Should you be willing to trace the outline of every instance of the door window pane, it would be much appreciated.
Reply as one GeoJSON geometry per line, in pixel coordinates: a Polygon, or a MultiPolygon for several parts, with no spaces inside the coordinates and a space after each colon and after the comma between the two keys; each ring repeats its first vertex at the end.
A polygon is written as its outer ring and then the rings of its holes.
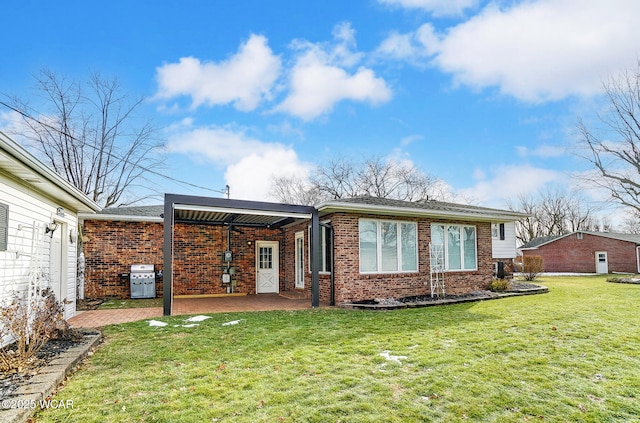
{"type": "Polygon", "coordinates": [[[260,268],[263,269],[271,269],[273,268],[272,257],[272,247],[260,247],[259,253],[260,255],[260,268]]]}

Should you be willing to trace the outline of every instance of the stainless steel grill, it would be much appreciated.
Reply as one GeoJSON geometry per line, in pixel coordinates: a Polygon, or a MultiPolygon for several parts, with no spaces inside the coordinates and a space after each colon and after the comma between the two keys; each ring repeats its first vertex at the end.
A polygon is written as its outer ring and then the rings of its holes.
{"type": "Polygon", "coordinates": [[[131,297],[132,299],[141,298],[156,298],[155,279],[155,272],[153,264],[133,264],[130,269],[130,275],[131,297]]]}

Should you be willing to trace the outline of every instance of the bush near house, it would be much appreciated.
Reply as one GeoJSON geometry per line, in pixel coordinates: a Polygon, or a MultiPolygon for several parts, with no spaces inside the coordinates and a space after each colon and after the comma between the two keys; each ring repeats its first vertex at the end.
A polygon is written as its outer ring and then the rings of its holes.
{"type": "Polygon", "coordinates": [[[57,301],[51,288],[37,289],[31,298],[25,297],[23,293],[14,292],[9,299],[0,309],[0,341],[13,343],[0,348],[0,372],[22,372],[35,365],[37,360],[36,355],[48,341],[69,330],[68,324],[64,319],[64,306],[62,302],[57,301]]]}
{"type": "Polygon", "coordinates": [[[523,256],[523,270],[522,275],[526,281],[532,281],[536,279],[540,273],[544,272],[544,259],[540,256],[523,256]]]}

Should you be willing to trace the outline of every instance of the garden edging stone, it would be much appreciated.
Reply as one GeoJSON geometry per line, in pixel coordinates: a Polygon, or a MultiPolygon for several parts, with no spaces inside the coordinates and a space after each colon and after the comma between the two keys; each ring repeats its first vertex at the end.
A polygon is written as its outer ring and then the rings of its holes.
{"type": "Polygon", "coordinates": [[[29,379],[27,384],[21,386],[8,397],[0,399],[0,423],[25,423],[40,407],[40,402],[47,399],[59,386],[69,374],[73,372],[76,366],[102,339],[102,333],[93,331],[85,334],[84,340],[78,345],[72,347],[63,352],[56,358],[52,360],[45,366],[39,369],[36,375],[29,379]]]}

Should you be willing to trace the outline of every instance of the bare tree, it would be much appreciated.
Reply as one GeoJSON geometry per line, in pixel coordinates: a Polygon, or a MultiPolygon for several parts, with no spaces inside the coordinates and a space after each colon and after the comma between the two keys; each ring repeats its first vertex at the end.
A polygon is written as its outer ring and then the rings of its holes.
{"type": "Polygon", "coordinates": [[[602,126],[598,128],[590,128],[580,119],[578,123],[578,129],[580,137],[580,147],[586,152],[585,157],[594,167],[594,175],[587,179],[597,186],[604,187],[610,194],[612,199],[623,205],[640,211],[640,61],[635,69],[630,69],[608,79],[603,85],[603,90],[609,106],[607,112],[597,115],[602,126]]]}
{"type": "Polygon", "coordinates": [[[629,209],[622,223],[621,230],[625,233],[636,234],[640,234],[640,213],[635,209],[629,209]]]}
{"type": "Polygon", "coordinates": [[[414,201],[427,198],[444,199],[446,194],[442,188],[443,184],[436,178],[425,174],[409,163],[372,157],[360,162],[356,162],[342,158],[328,161],[325,165],[319,166],[313,171],[308,180],[292,178],[276,178],[273,182],[274,197],[279,201],[301,204],[315,204],[328,200],[366,195],[376,197],[414,201]]]}
{"type": "Polygon", "coordinates": [[[14,99],[15,108],[21,111],[28,131],[22,134],[38,148],[46,162],[58,173],[100,205],[106,207],[133,203],[142,199],[130,193],[131,189],[142,181],[147,172],[161,164],[162,158],[159,150],[162,145],[155,137],[156,131],[148,120],[139,120],[135,114],[143,103],[143,98],[130,100],[116,79],[106,80],[96,73],[92,74],[86,82],[68,81],[50,70],[42,70],[36,80],[36,88],[44,102],[40,115],[34,118],[29,112],[30,106],[24,101],[14,99]]]}
{"type": "Polygon", "coordinates": [[[598,208],[581,197],[576,193],[570,193],[558,188],[551,188],[533,195],[520,195],[515,202],[508,201],[507,206],[510,210],[519,211],[530,215],[517,222],[516,229],[516,237],[519,242],[524,244],[538,237],[558,235],[581,230],[598,230],[606,224],[600,225],[595,214],[598,208]]]}

